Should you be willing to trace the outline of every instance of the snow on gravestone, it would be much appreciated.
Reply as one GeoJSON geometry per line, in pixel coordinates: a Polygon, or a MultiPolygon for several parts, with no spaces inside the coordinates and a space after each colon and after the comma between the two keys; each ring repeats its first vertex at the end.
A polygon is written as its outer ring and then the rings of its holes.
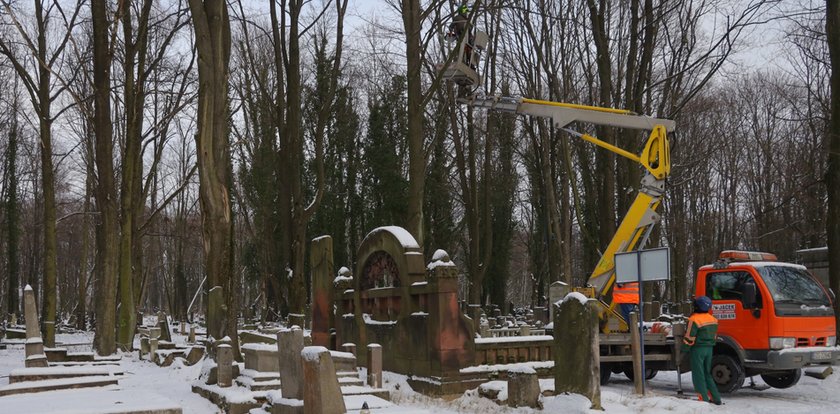
{"type": "Polygon", "coordinates": [[[305,414],[342,414],[347,411],[330,352],[327,348],[318,346],[304,347],[300,354],[303,360],[304,382],[305,382],[303,396],[305,414]]]}
{"type": "Polygon", "coordinates": [[[567,392],[581,394],[589,399],[594,409],[601,409],[600,394],[599,348],[598,316],[597,303],[594,299],[589,299],[577,292],[571,292],[562,300],[554,304],[554,338],[553,355],[555,363],[554,373],[556,394],[567,392]]]}

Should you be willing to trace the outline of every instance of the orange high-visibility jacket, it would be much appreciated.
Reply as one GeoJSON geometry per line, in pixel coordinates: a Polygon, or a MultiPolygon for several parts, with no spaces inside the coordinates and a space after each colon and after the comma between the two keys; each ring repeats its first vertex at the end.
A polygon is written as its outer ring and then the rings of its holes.
{"type": "Polygon", "coordinates": [[[637,304],[640,302],[639,295],[639,285],[637,281],[632,283],[616,284],[613,290],[613,302],[619,304],[637,304]]]}

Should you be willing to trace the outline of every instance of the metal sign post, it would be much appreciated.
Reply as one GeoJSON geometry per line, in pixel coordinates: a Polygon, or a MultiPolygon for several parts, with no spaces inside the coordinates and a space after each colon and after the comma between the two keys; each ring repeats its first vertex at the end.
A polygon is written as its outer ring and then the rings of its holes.
{"type": "Polygon", "coordinates": [[[638,283],[639,289],[639,323],[637,327],[640,335],[640,345],[641,373],[636,374],[642,376],[642,394],[645,393],[646,366],[644,355],[644,310],[644,298],[643,281],[670,281],[670,251],[668,247],[654,249],[642,250],[615,254],[616,283],[638,283]]]}

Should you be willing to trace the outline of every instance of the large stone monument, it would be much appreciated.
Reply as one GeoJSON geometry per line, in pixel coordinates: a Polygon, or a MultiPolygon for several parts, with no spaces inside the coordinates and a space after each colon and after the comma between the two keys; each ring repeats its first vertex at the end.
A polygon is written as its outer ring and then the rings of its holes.
{"type": "MultiPolygon", "coordinates": [[[[460,383],[460,369],[472,365],[475,359],[474,322],[462,314],[458,301],[458,269],[443,250],[436,252],[429,265],[424,267],[424,258],[419,245],[409,232],[400,227],[390,226],[377,228],[367,235],[360,246],[353,278],[336,278],[335,283],[337,344],[354,343],[361,349],[366,349],[368,344],[377,343],[389,351],[384,353],[382,363],[385,370],[431,379],[431,381],[412,381],[412,387],[431,394],[447,394],[464,392],[460,383]]],[[[359,352],[359,364],[366,364],[367,353],[359,352]]]]}
{"type": "Polygon", "coordinates": [[[598,304],[596,300],[586,298],[583,294],[576,292],[571,292],[562,301],[552,304],[554,308],[554,341],[553,352],[555,364],[554,370],[555,386],[555,393],[570,392],[584,395],[591,401],[593,409],[601,409],[600,392],[600,365],[598,304]]]}
{"type": "Polygon", "coordinates": [[[37,307],[35,300],[35,293],[30,285],[26,285],[24,292],[24,299],[26,334],[26,340],[25,351],[26,355],[25,364],[26,367],[48,367],[47,357],[44,352],[43,342],[40,334],[37,307]]]}

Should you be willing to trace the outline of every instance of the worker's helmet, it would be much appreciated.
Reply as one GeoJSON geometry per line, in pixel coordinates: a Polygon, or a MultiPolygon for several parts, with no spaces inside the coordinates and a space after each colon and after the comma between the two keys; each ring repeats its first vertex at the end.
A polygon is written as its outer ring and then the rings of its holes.
{"type": "Polygon", "coordinates": [[[696,311],[705,313],[708,312],[711,307],[712,303],[711,299],[707,296],[700,296],[695,299],[694,304],[696,311]]]}

